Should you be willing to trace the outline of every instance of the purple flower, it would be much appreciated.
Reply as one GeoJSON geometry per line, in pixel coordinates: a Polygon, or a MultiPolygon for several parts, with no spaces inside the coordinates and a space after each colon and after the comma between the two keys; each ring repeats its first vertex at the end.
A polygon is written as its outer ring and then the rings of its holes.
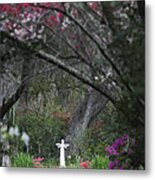
{"type": "Polygon", "coordinates": [[[121,138],[124,140],[126,140],[130,137],[129,136],[128,134],[124,134],[125,135],[121,138]]]}
{"type": "Polygon", "coordinates": [[[119,145],[120,144],[120,140],[122,139],[119,138],[115,140],[115,143],[119,145]]]}
{"type": "MultiPolygon", "coordinates": [[[[127,162],[126,161],[127,155],[131,155],[134,151],[133,150],[135,146],[136,143],[135,138],[130,138],[130,141],[127,140],[129,140],[129,136],[128,134],[124,134],[121,138],[116,139],[111,146],[107,146],[105,150],[108,152],[108,158],[109,156],[110,160],[112,160],[109,164],[109,169],[126,169],[128,168],[130,164],[127,162]]],[[[129,159],[130,162],[130,157],[128,157],[129,159]]]]}
{"type": "Polygon", "coordinates": [[[113,151],[113,155],[118,155],[119,153],[117,151],[113,151]]]}
{"type": "Polygon", "coordinates": [[[118,148],[118,144],[113,143],[115,144],[112,145],[114,149],[117,149],[118,148]]]}
{"type": "Polygon", "coordinates": [[[107,146],[105,150],[108,151],[109,154],[113,154],[114,149],[113,149],[112,145],[111,148],[109,145],[108,148],[107,146]]]}
{"type": "Polygon", "coordinates": [[[109,169],[113,169],[114,168],[114,164],[115,163],[111,162],[109,164],[109,169]]]}
{"type": "Polygon", "coordinates": [[[119,159],[115,159],[114,163],[116,164],[114,165],[118,165],[121,161],[119,159]]]}
{"type": "Polygon", "coordinates": [[[107,151],[109,151],[110,147],[111,146],[108,146],[104,149],[107,151]]]}
{"type": "Polygon", "coordinates": [[[118,145],[122,145],[120,146],[124,145],[123,139],[121,138],[119,138],[115,140],[115,143],[118,145]]]}
{"type": "Polygon", "coordinates": [[[134,151],[130,148],[128,151],[128,153],[130,156],[133,152],[134,151]]]}

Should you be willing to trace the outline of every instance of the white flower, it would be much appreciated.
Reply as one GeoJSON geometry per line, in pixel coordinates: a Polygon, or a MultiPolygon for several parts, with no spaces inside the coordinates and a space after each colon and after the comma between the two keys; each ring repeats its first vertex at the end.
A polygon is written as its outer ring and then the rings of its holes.
{"type": "Polygon", "coordinates": [[[15,136],[14,135],[18,137],[20,134],[19,135],[19,130],[17,126],[15,127],[10,127],[9,131],[9,135],[11,136],[15,136]]]}
{"type": "Polygon", "coordinates": [[[103,75],[101,75],[100,79],[101,77],[101,82],[104,82],[105,79],[103,75]]]}
{"type": "Polygon", "coordinates": [[[17,25],[15,22],[13,25],[14,29],[17,25]]]}
{"type": "Polygon", "coordinates": [[[97,76],[94,77],[95,80],[99,80],[99,77],[97,76]]]}
{"type": "Polygon", "coordinates": [[[9,135],[12,136],[14,136],[14,128],[12,127],[10,127],[9,131],[9,135]]]}
{"type": "Polygon", "coordinates": [[[28,147],[30,138],[26,132],[23,132],[22,135],[21,139],[22,139],[27,147],[28,147]]]}
{"type": "Polygon", "coordinates": [[[115,86],[116,86],[116,84],[113,80],[112,82],[112,85],[115,86]]]}
{"type": "Polygon", "coordinates": [[[17,125],[14,129],[14,135],[18,137],[20,135],[19,132],[18,126],[17,125]]]}
{"type": "Polygon", "coordinates": [[[40,39],[43,37],[41,35],[37,35],[37,38],[40,39]]]}
{"type": "Polygon", "coordinates": [[[72,156],[68,155],[68,159],[71,159],[71,157],[72,156]]]}

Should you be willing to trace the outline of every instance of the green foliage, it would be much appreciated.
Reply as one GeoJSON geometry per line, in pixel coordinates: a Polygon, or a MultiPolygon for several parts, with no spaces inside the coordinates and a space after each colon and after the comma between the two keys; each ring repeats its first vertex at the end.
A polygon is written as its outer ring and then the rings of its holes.
{"type": "Polygon", "coordinates": [[[58,168],[59,166],[59,161],[58,160],[60,159],[56,158],[51,159],[53,158],[48,158],[50,159],[45,159],[45,161],[43,163],[43,167],[48,168],[58,168]]]}
{"type": "MultiPolygon", "coordinates": [[[[107,157],[102,154],[103,155],[97,155],[92,158],[89,159],[89,161],[83,161],[90,166],[87,167],[91,168],[96,169],[108,169],[109,161],[108,157],[107,157]]],[[[82,156],[81,157],[76,155],[76,156],[71,157],[68,159],[67,157],[67,167],[70,168],[83,168],[82,166],[83,160],[81,160],[86,158],[82,156]]]]}
{"type": "Polygon", "coordinates": [[[108,169],[109,161],[108,157],[107,157],[103,155],[98,155],[96,156],[91,160],[92,164],[92,168],[97,169],[108,169]]]}
{"type": "Polygon", "coordinates": [[[80,167],[80,163],[81,157],[77,155],[75,156],[69,157],[71,156],[67,157],[66,161],[67,159],[67,165],[66,163],[68,169],[69,168],[82,168],[80,167]]]}
{"type": "Polygon", "coordinates": [[[33,157],[32,159],[31,155],[23,153],[21,153],[19,154],[14,157],[13,156],[12,162],[12,166],[15,167],[34,167],[33,162],[33,157]]]}
{"type": "Polygon", "coordinates": [[[28,112],[23,112],[16,120],[20,129],[22,129],[26,132],[27,132],[30,138],[30,153],[37,156],[41,155],[44,156],[49,157],[58,156],[58,152],[56,147],[55,144],[57,142],[64,137],[65,137],[67,128],[66,129],[66,125],[64,121],[59,119],[55,119],[51,116],[45,116],[45,114],[41,114],[30,111],[26,111],[28,112]]]}

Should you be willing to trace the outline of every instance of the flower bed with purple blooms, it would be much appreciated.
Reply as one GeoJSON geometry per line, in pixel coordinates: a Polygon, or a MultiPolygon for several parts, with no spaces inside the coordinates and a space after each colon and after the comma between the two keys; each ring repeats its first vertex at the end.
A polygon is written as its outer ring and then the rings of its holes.
{"type": "Polygon", "coordinates": [[[130,157],[132,156],[134,151],[132,150],[135,148],[136,142],[134,138],[130,138],[129,135],[125,134],[120,138],[116,139],[112,145],[111,146],[107,146],[106,149],[105,149],[110,160],[109,167],[109,169],[129,169],[131,165],[131,161],[130,157]]]}

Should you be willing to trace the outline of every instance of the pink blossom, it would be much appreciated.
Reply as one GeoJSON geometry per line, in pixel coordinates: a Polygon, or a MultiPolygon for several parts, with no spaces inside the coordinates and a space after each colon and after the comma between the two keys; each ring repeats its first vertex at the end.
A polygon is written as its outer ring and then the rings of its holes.
{"type": "Polygon", "coordinates": [[[81,162],[80,165],[82,167],[86,168],[86,169],[91,167],[92,162],[88,161],[84,161],[86,162],[81,162]]]}
{"type": "Polygon", "coordinates": [[[51,16],[51,20],[56,24],[58,24],[58,21],[55,16],[51,16]]]}
{"type": "Polygon", "coordinates": [[[58,13],[58,18],[60,19],[64,17],[63,13],[58,13]]]}
{"type": "Polygon", "coordinates": [[[39,162],[44,160],[43,156],[42,158],[40,157],[36,158],[35,157],[34,161],[39,161],[39,162]]]}
{"type": "Polygon", "coordinates": [[[29,6],[29,3],[23,3],[23,5],[25,8],[29,6]]]}
{"type": "Polygon", "coordinates": [[[32,162],[36,165],[40,165],[40,163],[41,162],[37,161],[32,162]]]}

